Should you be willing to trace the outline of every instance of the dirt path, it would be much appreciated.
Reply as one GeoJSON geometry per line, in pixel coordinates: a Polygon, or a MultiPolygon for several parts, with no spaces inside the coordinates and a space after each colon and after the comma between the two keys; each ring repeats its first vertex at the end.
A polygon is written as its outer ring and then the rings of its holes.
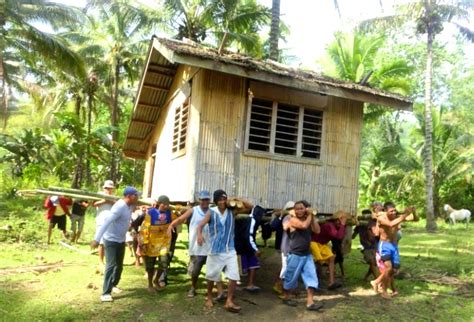
{"type": "MultiPolygon", "coordinates": [[[[223,308],[223,303],[217,303],[211,311],[202,310],[202,316],[194,316],[193,319],[197,319],[235,321],[272,321],[293,320],[312,321],[316,320],[323,321],[336,321],[335,316],[333,312],[340,306],[347,305],[357,297],[357,301],[368,302],[373,301],[374,296],[370,289],[359,288],[354,291],[347,288],[342,288],[337,291],[333,292],[321,290],[316,293],[315,300],[323,302],[324,308],[319,312],[311,312],[306,310],[306,292],[303,288],[301,282],[298,294],[295,298],[298,304],[297,308],[284,305],[279,297],[272,289],[274,283],[280,267],[280,255],[275,252],[263,258],[261,263],[264,268],[258,271],[258,285],[263,289],[258,293],[249,293],[243,290],[245,283],[245,277],[242,281],[243,284],[237,288],[236,295],[236,302],[242,307],[242,311],[237,314],[228,313],[223,308]]],[[[204,305],[204,291],[202,290],[199,295],[202,299],[204,305]]]]}
{"type": "Polygon", "coordinates": [[[50,271],[58,271],[60,268],[68,266],[83,266],[87,264],[73,263],[65,263],[60,261],[53,263],[48,263],[36,265],[28,266],[5,268],[0,269],[0,276],[12,275],[26,273],[44,273],[50,271]]]}

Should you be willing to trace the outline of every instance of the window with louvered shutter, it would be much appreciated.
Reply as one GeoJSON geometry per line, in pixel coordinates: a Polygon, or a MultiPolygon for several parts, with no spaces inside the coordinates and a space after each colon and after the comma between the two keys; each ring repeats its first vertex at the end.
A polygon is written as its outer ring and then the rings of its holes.
{"type": "Polygon", "coordinates": [[[177,107],[175,113],[174,122],[172,151],[174,155],[180,155],[185,153],[186,145],[186,141],[188,125],[189,115],[189,98],[183,104],[177,107]]]}
{"type": "Polygon", "coordinates": [[[247,150],[259,152],[266,152],[273,155],[288,155],[300,158],[306,158],[319,160],[321,156],[321,145],[323,118],[323,112],[319,110],[293,105],[286,104],[258,98],[253,98],[251,104],[249,114],[247,146],[247,150]]]}
{"type": "Polygon", "coordinates": [[[272,101],[257,99],[253,99],[252,104],[250,122],[248,145],[248,148],[254,150],[268,152],[270,151],[270,147],[271,129],[273,102],[272,101]]]}

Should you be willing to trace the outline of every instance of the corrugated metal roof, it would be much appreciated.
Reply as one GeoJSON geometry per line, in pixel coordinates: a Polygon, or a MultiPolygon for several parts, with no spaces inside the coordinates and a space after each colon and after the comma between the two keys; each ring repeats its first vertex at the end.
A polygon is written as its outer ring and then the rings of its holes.
{"type": "Polygon", "coordinates": [[[225,73],[306,91],[394,107],[400,109],[411,109],[413,103],[408,98],[395,94],[355,83],[335,79],[310,71],[292,68],[269,60],[263,61],[236,53],[230,52],[218,53],[216,49],[209,48],[193,43],[160,38],[153,38],[149,49],[147,62],[143,71],[132,115],[131,121],[122,152],[127,156],[137,158],[144,158],[149,145],[149,141],[161,110],[167,99],[169,90],[173,81],[178,65],[181,64],[219,71],[225,73]]]}

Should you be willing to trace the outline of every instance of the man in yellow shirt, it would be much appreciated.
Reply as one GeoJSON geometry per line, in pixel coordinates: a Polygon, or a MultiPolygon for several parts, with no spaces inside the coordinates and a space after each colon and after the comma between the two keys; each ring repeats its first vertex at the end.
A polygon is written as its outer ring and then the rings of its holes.
{"type": "Polygon", "coordinates": [[[142,253],[144,257],[146,269],[148,277],[148,290],[152,293],[156,292],[156,289],[165,286],[159,284],[159,278],[164,271],[168,269],[168,254],[170,250],[171,236],[167,234],[167,230],[170,224],[176,217],[169,208],[169,198],[165,195],[158,197],[157,208],[150,208],[145,216],[144,220],[140,228],[140,234],[139,241],[141,245],[142,253]],[[155,264],[158,263],[158,268],[155,272],[155,264]]]}

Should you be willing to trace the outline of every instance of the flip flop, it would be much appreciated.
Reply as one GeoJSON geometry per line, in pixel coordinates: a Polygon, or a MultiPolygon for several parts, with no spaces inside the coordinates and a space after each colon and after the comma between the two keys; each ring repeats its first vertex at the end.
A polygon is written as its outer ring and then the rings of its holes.
{"type": "Polygon", "coordinates": [[[242,289],[244,290],[251,293],[255,293],[260,291],[261,289],[260,287],[253,285],[255,286],[250,287],[246,287],[242,289]]]}
{"type": "Polygon", "coordinates": [[[216,297],[213,299],[218,302],[222,302],[226,300],[227,299],[227,295],[224,291],[224,293],[220,294],[216,297]]]}
{"type": "Polygon", "coordinates": [[[291,307],[296,307],[297,305],[298,304],[294,301],[290,299],[283,299],[282,302],[284,304],[291,307]]]}
{"type": "Polygon", "coordinates": [[[323,306],[323,304],[321,303],[312,303],[311,305],[307,305],[306,308],[309,311],[319,311],[323,306]]]}
{"type": "Polygon", "coordinates": [[[334,282],[334,283],[329,286],[328,285],[328,290],[334,290],[338,288],[342,287],[342,284],[338,283],[339,282],[334,282]]]}
{"type": "Polygon", "coordinates": [[[224,309],[229,312],[234,313],[239,313],[241,309],[240,307],[236,306],[224,306],[224,309]]]}

